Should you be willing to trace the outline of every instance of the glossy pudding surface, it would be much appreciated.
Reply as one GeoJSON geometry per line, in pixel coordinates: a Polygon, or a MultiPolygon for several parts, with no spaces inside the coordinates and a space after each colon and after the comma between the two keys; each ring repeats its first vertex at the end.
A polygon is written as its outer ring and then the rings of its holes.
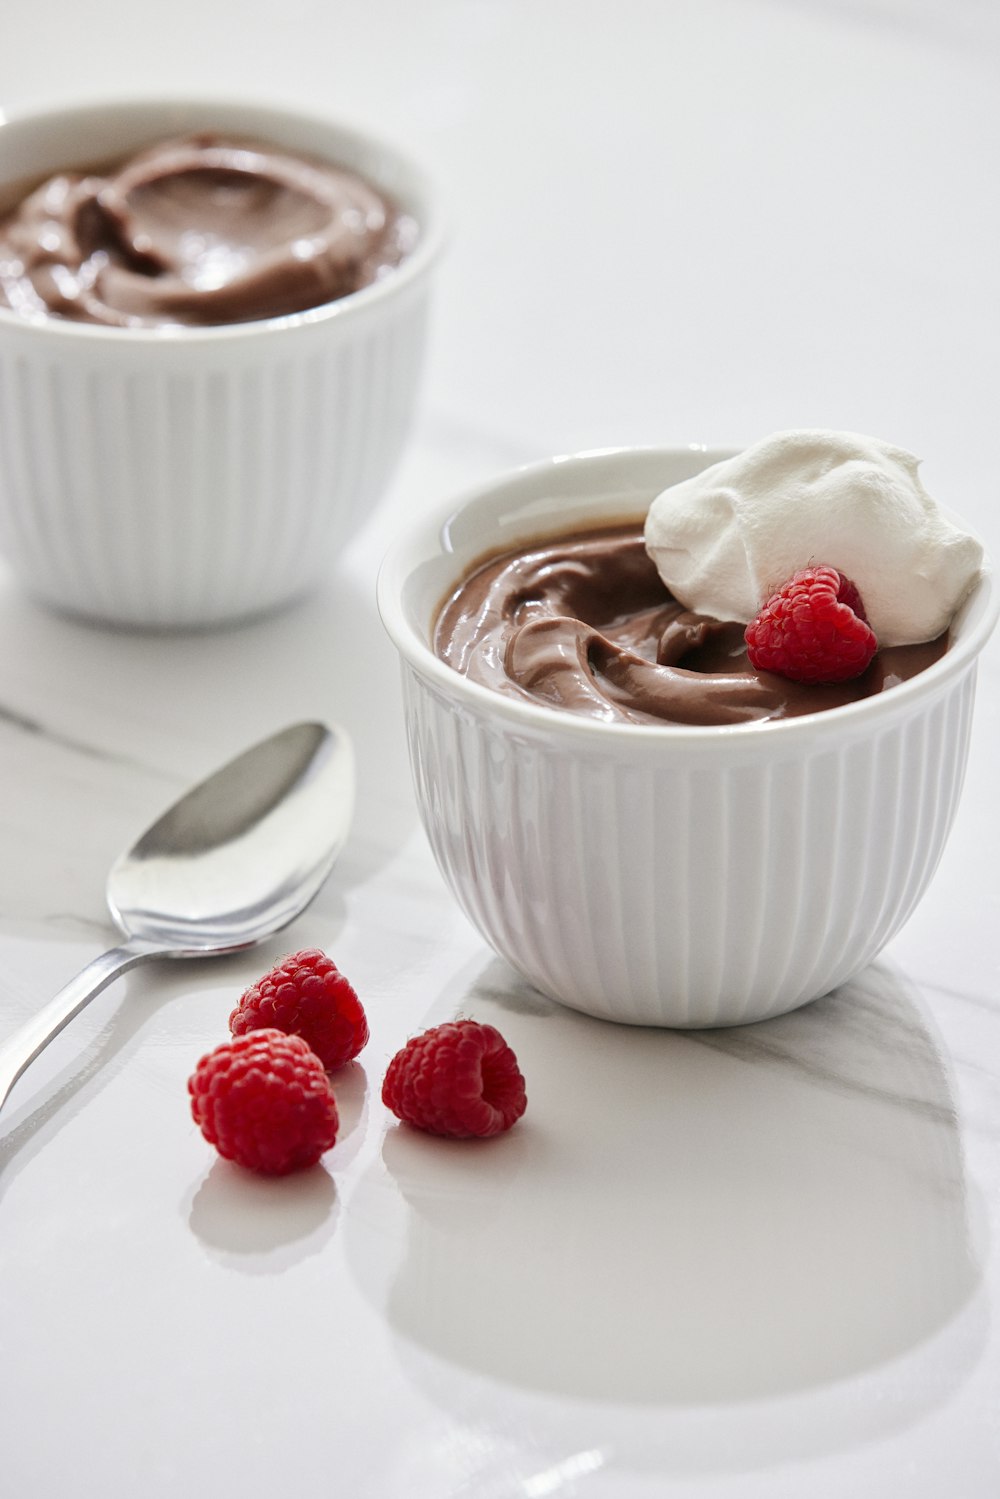
{"type": "Polygon", "coordinates": [[[436,620],[433,643],[437,655],[453,668],[490,689],[584,716],[615,722],[723,725],[780,719],[830,710],[886,690],[925,669],[947,650],[947,633],[930,642],[879,650],[864,674],[847,683],[807,686],[752,668],[744,644],[744,625],[687,611],[665,588],[645,548],[641,522],[548,538],[526,548],[490,557],[473,568],[444,603],[436,620]]]}

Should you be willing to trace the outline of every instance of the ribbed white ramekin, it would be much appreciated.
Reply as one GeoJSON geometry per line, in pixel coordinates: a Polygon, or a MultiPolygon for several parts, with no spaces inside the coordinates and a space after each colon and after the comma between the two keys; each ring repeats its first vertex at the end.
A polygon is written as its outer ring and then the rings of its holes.
{"type": "Polygon", "coordinates": [[[154,627],[204,626],[237,620],[284,604],[312,587],[381,495],[400,455],[415,406],[423,357],[431,275],[443,240],[435,193],[423,172],[396,148],[332,121],[248,102],[181,99],[91,105],[13,117],[0,125],[0,201],[54,171],[101,162],[186,130],[216,130],[254,137],[353,167],[394,198],[420,225],[417,247],[395,271],[358,293],[310,311],[265,321],[210,328],[118,329],[51,319],[36,324],[0,308],[0,551],[30,592],[60,610],[120,624],[154,627]]]}
{"type": "Polygon", "coordinates": [[[777,1015],[830,991],[866,966],[907,919],[932,877],[954,817],[966,763],[978,655],[997,621],[997,594],[988,570],[958,615],[949,652],[926,672],[880,695],[837,710],[781,722],[714,728],[607,724],[501,696],[461,676],[436,658],[428,645],[432,619],[451,586],[483,555],[587,522],[642,516],[656,493],[724,456],[717,451],[644,449],[586,454],[522,469],[409,531],[394,544],[379,577],[382,619],[401,656],[410,752],[421,816],[440,868],[463,909],[489,943],[540,991],[574,1008],[621,1022],[687,1027],[738,1024],[777,1015]]]}

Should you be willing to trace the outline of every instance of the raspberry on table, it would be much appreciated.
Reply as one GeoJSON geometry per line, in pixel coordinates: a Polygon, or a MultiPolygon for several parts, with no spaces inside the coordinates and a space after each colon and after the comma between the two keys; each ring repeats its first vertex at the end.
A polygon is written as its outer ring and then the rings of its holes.
{"type": "Polygon", "coordinates": [[[327,1073],[318,1057],[302,1038],[273,1029],[260,1029],[221,1045],[200,1060],[188,1082],[193,1117],[205,1137],[223,1157],[265,1175],[283,1175],[312,1165],[335,1143],[339,1123],[337,1106],[327,1073]]]}
{"type": "Polygon", "coordinates": [[[411,1039],[391,1060],[382,1087],[382,1100],[402,1121],[433,1134],[454,1137],[489,1137],[509,1129],[524,1112],[526,1105],[525,1083],[513,1051],[494,1027],[467,1019],[441,1024],[411,1039]]]}
{"type": "Polygon", "coordinates": [[[830,684],[850,680],[865,671],[877,649],[877,638],[869,625],[857,587],[837,569],[823,564],[799,571],[769,598],[744,633],[749,657],[754,668],[808,684],[830,684]]]}
{"type": "Polygon", "coordinates": [[[368,1023],[356,991],[327,955],[316,949],[306,949],[287,956],[245,991],[229,1019],[230,1032],[236,1037],[260,1028],[272,1028],[302,1036],[329,1072],[355,1058],[369,1039],[368,1023]]]}

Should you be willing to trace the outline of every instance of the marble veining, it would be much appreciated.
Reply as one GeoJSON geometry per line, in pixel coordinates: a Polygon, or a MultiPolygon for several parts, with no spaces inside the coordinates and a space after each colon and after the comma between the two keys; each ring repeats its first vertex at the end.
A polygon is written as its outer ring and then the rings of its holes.
{"type": "Polygon", "coordinates": [[[927,485],[999,547],[994,454],[1000,98],[996,16],[989,5],[635,1],[626,12],[565,1],[270,8],[227,0],[174,0],[170,26],[140,35],[111,0],[5,14],[3,111],[73,96],[217,89],[220,56],[233,91],[354,117],[411,145],[439,174],[454,228],[435,299],[423,407],[392,489],[307,600],[248,628],[158,635],[82,626],[27,599],[0,563],[0,1038],[114,939],[103,896],[108,864],[181,789],[281,724],[315,716],[343,723],[356,742],[359,777],[355,828],[329,884],[296,925],[253,953],[134,971],[100,995],[24,1074],[0,1118],[0,1450],[11,1499],[172,1499],[181,1491],[258,1499],[319,1486],[367,1499],[991,1499],[1000,1493],[1000,1154],[1000,1029],[996,961],[1000,641],[982,660],[968,774],[951,836],[925,897],[876,963],[827,998],[761,1025],[681,1033],[594,1020],[543,999],[486,947],[450,897],[419,825],[407,761],[398,663],[377,619],[373,580],[399,519],[526,460],[625,443],[739,445],[783,427],[829,425],[875,433],[923,456],[927,485]],[[220,1041],[240,990],[287,950],[326,947],[366,999],[372,1040],[337,1086],[344,1131],[320,1168],[280,1184],[249,1180],[214,1157],[189,1120],[185,1082],[199,1056],[220,1041]],[[496,1023],[518,1051],[529,1108],[516,1130],[478,1150],[417,1136],[392,1122],[379,1098],[387,1060],[414,1031],[463,1013],[496,1023]]]}

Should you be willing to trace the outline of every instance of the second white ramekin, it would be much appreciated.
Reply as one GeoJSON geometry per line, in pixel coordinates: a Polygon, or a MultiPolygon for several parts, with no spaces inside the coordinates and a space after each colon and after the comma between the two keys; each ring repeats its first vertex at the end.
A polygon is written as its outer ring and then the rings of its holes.
{"type": "Polygon", "coordinates": [[[213,130],[249,136],[353,167],[415,217],[420,231],[416,247],[397,269],[363,291],[306,312],[257,322],[206,328],[120,329],[54,319],[36,323],[0,308],[0,551],[18,577],[37,598],[63,611],[123,625],[173,627],[216,625],[265,612],[309,590],[381,495],[400,455],[416,402],[422,366],[431,277],[443,241],[436,195],[424,172],[403,153],[364,133],[319,117],[248,102],[181,98],[88,105],[13,117],[0,124],[0,202],[10,203],[15,185],[26,186],[57,170],[92,165],[188,130],[213,130]]]}
{"type": "Polygon", "coordinates": [[[393,547],[379,575],[379,603],[384,623],[401,656],[410,753],[420,813],[438,864],[463,909],[493,948],[544,994],[589,1014],[633,1024],[692,1027],[739,1024],[780,1014],[828,992],[862,969],[903,925],[928,885],[953,822],[966,764],[978,656],[996,622],[998,605],[992,574],[986,571],[956,620],[948,653],[928,670],[891,690],[844,708],[792,720],[718,728],[603,723],[498,694],[456,673],[435,656],[429,643],[433,619],[449,589],[484,555],[577,526],[643,515],[655,494],[725,455],[696,449],[588,453],[519,470],[414,526],[393,547]]]}

